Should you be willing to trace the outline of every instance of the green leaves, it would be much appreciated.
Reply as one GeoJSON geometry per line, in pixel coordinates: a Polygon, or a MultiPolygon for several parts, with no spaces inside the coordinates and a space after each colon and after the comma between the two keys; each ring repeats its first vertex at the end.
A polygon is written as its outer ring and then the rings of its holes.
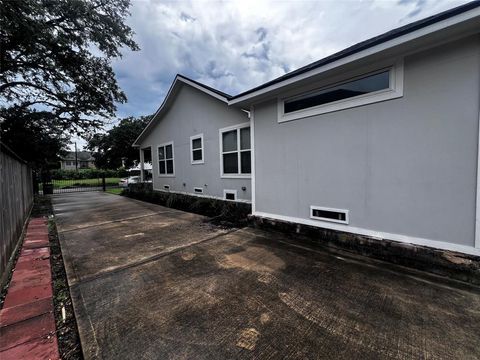
{"type": "Polygon", "coordinates": [[[95,164],[98,167],[104,169],[116,169],[122,166],[122,159],[124,159],[126,168],[133,166],[135,160],[139,160],[139,150],[131,146],[150,120],[151,116],[144,116],[138,118],[130,117],[120,120],[119,123],[106,133],[99,133],[94,135],[89,139],[88,148],[94,152],[95,164]]]}
{"type": "Polygon", "coordinates": [[[133,31],[124,23],[129,13],[130,0],[0,0],[0,41],[2,45],[0,52],[0,106],[7,110],[20,108],[40,110],[45,113],[49,113],[58,120],[50,125],[60,125],[63,131],[75,133],[88,134],[101,127],[103,120],[114,117],[116,109],[115,103],[122,103],[126,101],[126,97],[117,84],[111,65],[111,59],[121,56],[121,49],[138,50],[138,46],[133,39],[133,31]]]}

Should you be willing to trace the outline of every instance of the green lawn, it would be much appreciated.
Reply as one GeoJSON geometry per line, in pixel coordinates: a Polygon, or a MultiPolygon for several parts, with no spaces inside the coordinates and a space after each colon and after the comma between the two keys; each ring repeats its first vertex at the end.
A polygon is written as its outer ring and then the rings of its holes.
{"type": "MultiPolygon", "coordinates": [[[[80,179],[58,180],[53,180],[54,188],[76,187],[81,186],[102,186],[102,180],[98,178],[91,179],[80,179]]],[[[118,185],[120,178],[114,177],[110,178],[105,178],[106,186],[113,185],[118,185]]]]}
{"type": "Polygon", "coordinates": [[[106,189],[106,192],[111,194],[120,195],[121,193],[124,189],[120,188],[113,188],[109,189],[106,189]]]}

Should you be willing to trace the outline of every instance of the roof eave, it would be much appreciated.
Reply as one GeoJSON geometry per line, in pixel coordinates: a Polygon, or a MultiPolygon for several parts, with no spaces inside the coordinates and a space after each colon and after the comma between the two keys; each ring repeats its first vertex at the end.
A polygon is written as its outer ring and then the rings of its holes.
{"type": "Polygon", "coordinates": [[[269,93],[281,91],[291,85],[310,78],[362,59],[387,51],[423,37],[427,37],[440,31],[455,27],[457,25],[468,22],[474,23],[476,25],[480,25],[480,7],[476,7],[464,12],[402,35],[386,41],[346,55],[324,65],[277,82],[274,79],[272,84],[265,87],[260,87],[235,96],[229,100],[229,105],[240,106],[251,106],[260,99],[265,99],[269,93]]]}
{"type": "Polygon", "coordinates": [[[162,103],[155,113],[150,121],[143,130],[132,145],[134,148],[141,147],[141,142],[148,133],[153,126],[156,119],[164,110],[168,109],[169,99],[176,91],[178,88],[177,84],[181,83],[186,84],[203,92],[227,104],[229,100],[230,96],[212,88],[195,81],[184,76],[179,74],[177,74],[164,99],[162,103]]]}

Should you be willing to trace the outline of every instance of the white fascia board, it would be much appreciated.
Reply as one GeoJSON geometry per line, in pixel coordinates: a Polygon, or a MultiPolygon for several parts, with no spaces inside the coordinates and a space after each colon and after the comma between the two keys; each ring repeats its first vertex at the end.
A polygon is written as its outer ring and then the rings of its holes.
{"type": "Polygon", "coordinates": [[[209,95],[227,104],[228,104],[228,99],[225,97],[201,86],[191,81],[180,76],[177,76],[176,80],[181,81],[184,83],[189,85],[209,95]]]}
{"type": "Polygon", "coordinates": [[[480,16],[480,8],[475,8],[450,18],[446,19],[409,33],[373,46],[332,62],[285,80],[271,85],[240,97],[229,100],[229,105],[233,105],[241,103],[272,91],[277,90],[305,79],[324,73],[333,69],[395,47],[425,36],[472,19],[480,16]]]}
{"type": "Polygon", "coordinates": [[[176,91],[177,85],[180,82],[186,84],[215,98],[227,104],[229,103],[227,98],[205,88],[181,76],[177,75],[174,80],[167,93],[162,103],[155,113],[150,121],[135,141],[132,146],[135,147],[141,147],[140,140],[150,129],[153,125],[156,119],[163,111],[163,110],[167,108],[167,105],[172,94],[176,91]]]}

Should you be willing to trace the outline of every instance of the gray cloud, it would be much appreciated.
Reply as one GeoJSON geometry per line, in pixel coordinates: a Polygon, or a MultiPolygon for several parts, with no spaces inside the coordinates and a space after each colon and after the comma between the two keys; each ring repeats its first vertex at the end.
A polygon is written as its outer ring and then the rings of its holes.
{"type": "Polygon", "coordinates": [[[259,1],[219,2],[188,1],[176,2],[160,2],[153,0],[134,1],[128,23],[136,33],[135,38],[142,50],[138,52],[125,52],[123,58],[115,60],[113,64],[120,85],[127,95],[129,102],[118,106],[118,116],[150,114],[156,110],[162,101],[176,73],[180,73],[230,94],[234,94],[260,84],[361,41],[401,25],[455,6],[466,1],[404,0],[393,2],[381,0],[326,2],[307,1],[297,2],[276,2],[272,3],[259,1]]]}
{"type": "Polygon", "coordinates": [[[186,22],[192,22],[196,21],[196,18],[193,17],[189,15],[184,12],[181,12],[180,17],[180,19],[186,22]]]}
{"type": "Polygon", "coordinates": [[[259,37],[258,41],[260,42],[264,40],[268,33],[267,29],[263,27],[261,27],[257,29],[256,32],[259,36],[259,37]]]}
{"type": "Polygon", "coordinates": [[[414,9],[407,14],[405,17],[410,18],[414,17],[422,12],[427,4],[427,0],[399,0],[398,3],[400,5],[406,5],[408,6],[413,5],[414,9]]]}

